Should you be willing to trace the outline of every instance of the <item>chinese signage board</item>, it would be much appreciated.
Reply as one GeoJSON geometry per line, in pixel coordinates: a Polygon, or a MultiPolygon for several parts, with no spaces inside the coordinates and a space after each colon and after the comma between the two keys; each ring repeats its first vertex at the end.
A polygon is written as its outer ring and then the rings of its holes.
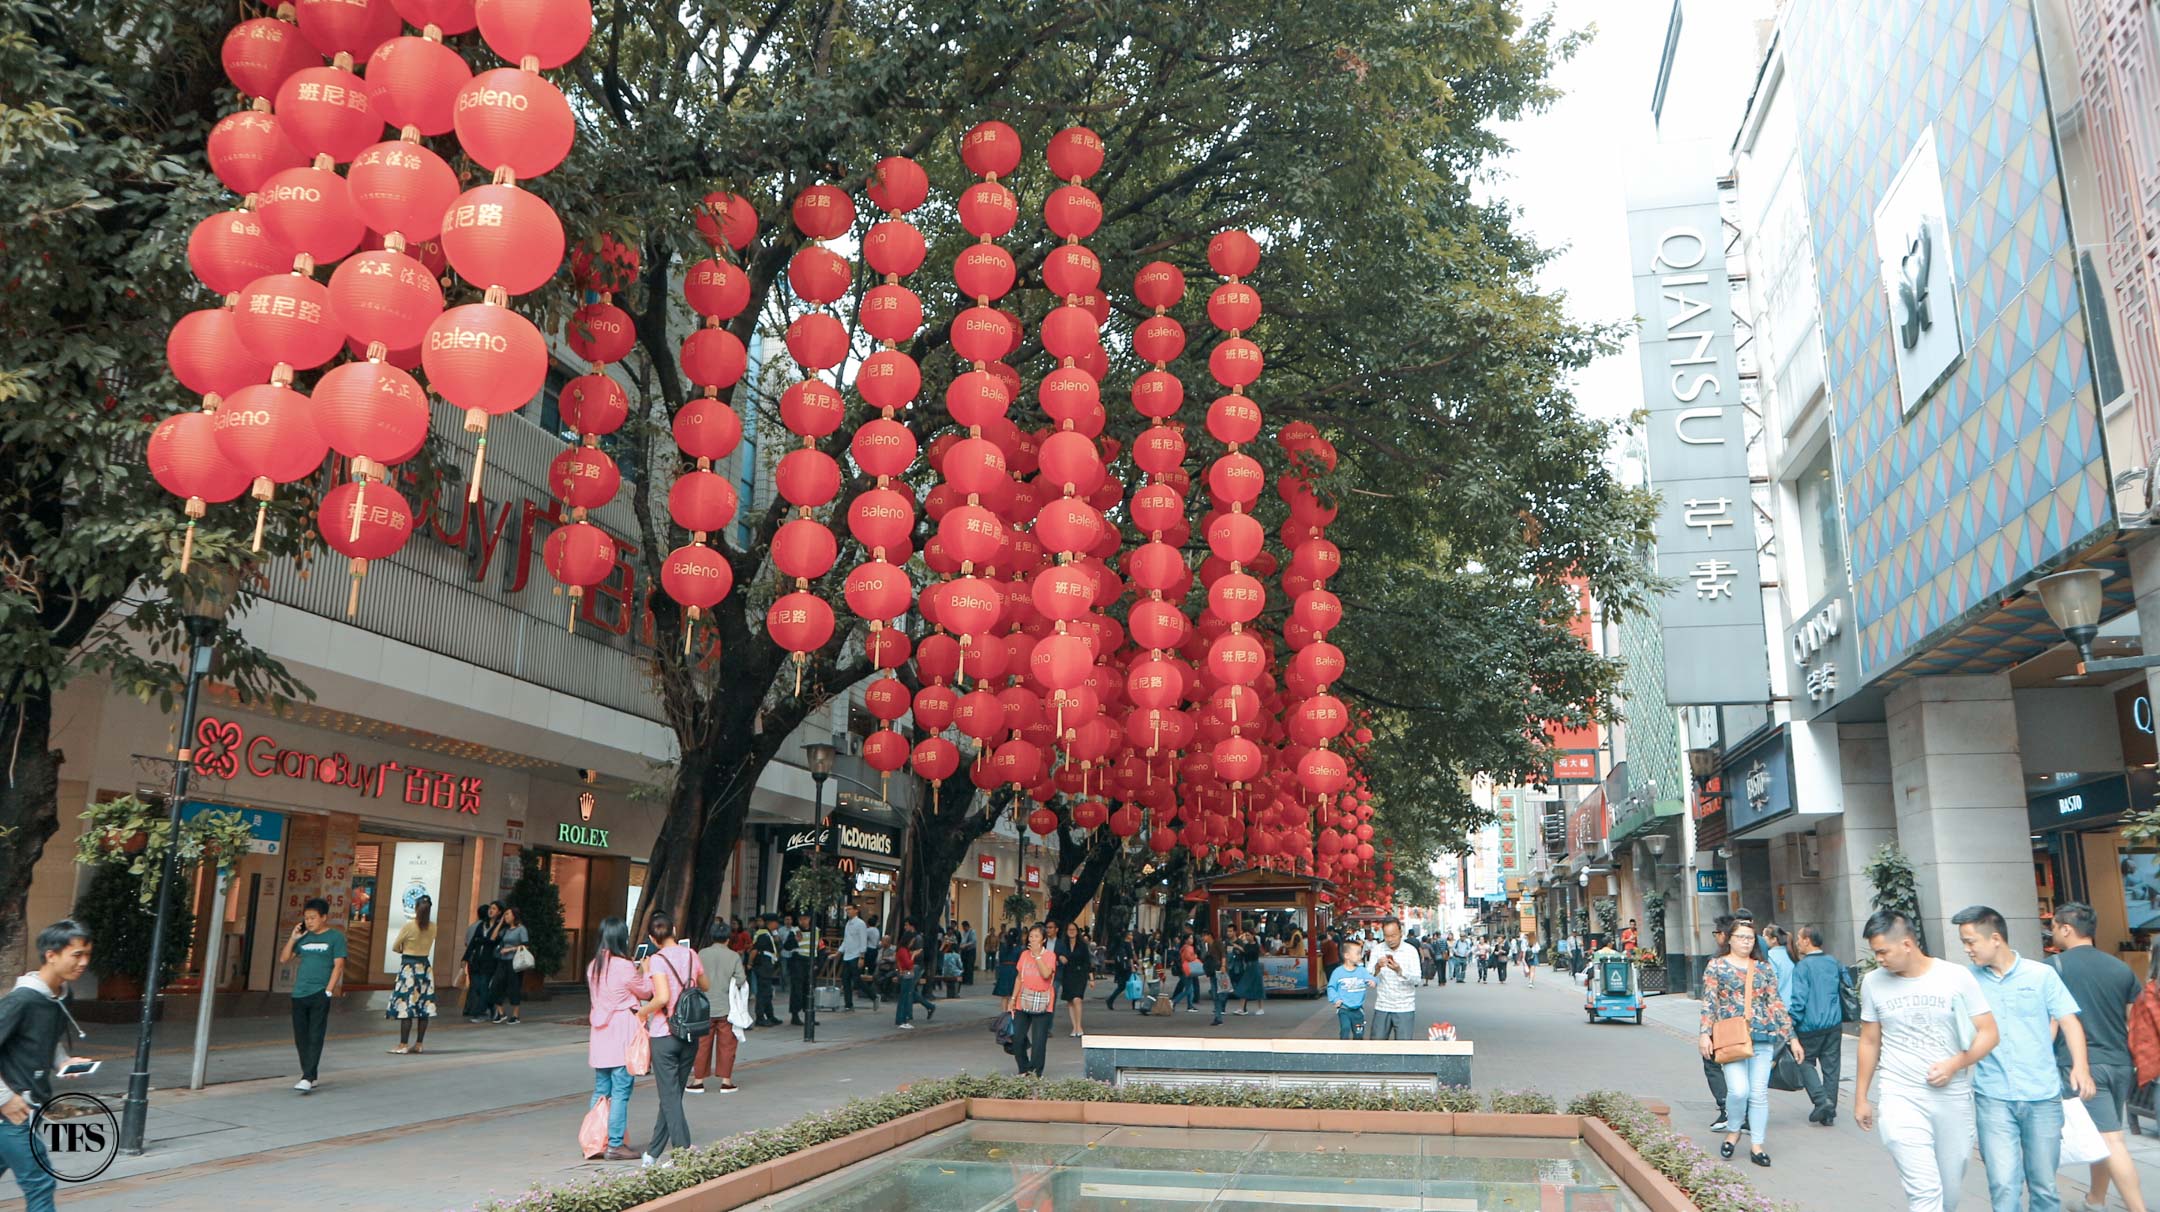
{"type": "Polygon", "coordinates": [[[339,752],[320,753],[280,745],[271,734],[259,731],[251,737],[240,722],[205,716],[197,725],[194,764],[200,776],[230,781],[244,774],[255,779],[281,778],[350,788],[361,799],[395,798],[409,805],[475,815],[481,813],[484,779],[389,760],[366,764],[339,752]]]}
{"type": "Polygon", "coordinates": [[[1728,873],[1723,867],[1714,869],[1699,869],[1696,873],[1696,893],[1703,895],[1723,895],[1729,892],[1728,873]]]}
{"type": "Polygon", "coordinates": [[[1728,805],[1729,832],[1736,836],[1751,827],[1787,815],[1795,810],[1796,805],[1793,793],[1788,734],[1781,728],[1769,741],[1727,758],[1723,766],[1722,780],[1729,793],[1728,805]]]}
{"type": "Polygon", "coordinates": [[[978,854],[978,875],[982,880],[995,881],[997,877],[998,863],[995,856],[984,854],[978,854]]]}
{"type": "Polygon", "coordinates": [[[1932,126],[1924,130],[1874,212],[1874,236],[1882,289],[1889,314],[1902,414],[1909,416],[1961,360],[1964,346],[1946,203],[1932,126]]]}
{"type": "MultiPolygon", "coordinates": [[[[1556,752],[1549,785],[1593,785],[1600,780],[1598,754],[1603,744],[1599,726],[1592,724],[1579,728],[1549,721],[1545,726],[1546,739],[1556,752]]],[[[1593,605],[1586,579],[1572,576],[1567,582],[1576,602],[1576,609],[1569,621],[1569,632],[1587,649],[1592,648],[1592,621],[1593,605]]]]}
{"type": "Polygon", "coordinates": [[[1810,720],[1839,703],[1842,694],[1862,684],[1858,645],[1848,593],[1840,589],[1804,611],[1797,622],[1786,628],[1784,658],[1787,663],[1788,690],[1794,715],[1810,720]]]}
{"type": "Polygon", "coordinates": [[[250,852],[273,855],[281,853],[285,819],[281,814],[260,809],[238,807],[190,800],[182,808],[182,821],[189,820],[206,811],[238,812],[250,828],[250,852]]]}
{"type": "Polygon", "coordinates": [[[2080,829],[2114,820],[2131,807],[2131,793],[2126,779],[2119,775],[2054,790],[2028,799],[2028,817],[2031,831],[2037,833],[2075,827],[2080,829]]]}
{"type": "Polygon", "coordinates": [[[1649,474],[1660,501],[1655,526],[1658,573],[1672,585],[1659,605],[1665,657],[1665,699],[1671,705],[1765,702],[1769,696],[1767,652],[1742,396],[1735,354],[1731,284],[1727,277],[1714,167],[1693,145],[1654,147],[1640,177],[1630,182],[1629,229],[1636,308],[1640,321],[1649,474]]]}

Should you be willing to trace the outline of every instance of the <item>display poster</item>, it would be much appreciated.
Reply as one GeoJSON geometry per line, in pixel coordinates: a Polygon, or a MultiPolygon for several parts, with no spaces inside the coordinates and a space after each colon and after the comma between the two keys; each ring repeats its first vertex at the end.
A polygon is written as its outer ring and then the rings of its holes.
{"type": "MultiPolygon", "coordinates": [[[[378,877],[378,917],[384,932],[378,936],[385,940],[382,972],[395,975],[400,965],[400,957],[389,944],[394,942],[405,925],[414,918],[415,907],[422,897],[430,898],[439,909],[441,902],[441,882],[444,853],[444,843],[423,841],[398,841],[391,863],[378,877]]],[[[440,922],[439,914],[431,920],[440,922]]]]}

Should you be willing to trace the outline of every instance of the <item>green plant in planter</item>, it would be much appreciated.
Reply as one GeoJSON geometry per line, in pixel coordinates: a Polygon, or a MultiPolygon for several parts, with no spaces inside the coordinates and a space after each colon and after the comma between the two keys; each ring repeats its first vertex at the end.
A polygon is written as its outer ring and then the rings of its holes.
{"type": "Polygon", "coordinates": [[[528,946],[534,961],[534,971],[543,975],[558,972],[567,957],[568,940],[559,890],[549,876],[544,852],[536,852],[527,857],[507,899],[509,904],[518,910],[520,921],[528,932],[528,946]]]}
{"type": "Polygon", "coordinates": [[[1871,888],[1871,905],[1874,910],[1902,912],[1912,921],[1916,937],[1924,947],[1925,943],[1918,903],[1916,871],[1909,857],[1894,841],[1884,843],[1873,855],[1863,870],[1871,888]]]}
{"type": "MultiPolygon", "coordinates": [[[[174,833],[167,809],[131,794],[93,805],[82,813],[83,832],[77,838],[77,862],[92,866],[117,866],[135,875],[142,905],[154,905],[166,852],[175,848],[174,833]]],[[[253,833],[243,813],[213,808],[181,822],[177,842],[178,870],[185,874],[207,859],[229,869],[248,853],[253,833]]]]}
{"type": "Polygon", "coordinates": [[[1647,929],[1649,950],[1661,956],[1666,950],[1665,913],[1667,899],[1663,893],[1652,892],[1644,897],[1643,911],[1647,929]]]}
{"type": "Polygon", "coordinates": [[[1618,926],[1618,904],[1613,898],[1601,898],[1595,903],[1600,932],[1610,940],[1617,940],[1618,926]]]}
{"type": "Polygon", "coordinates": [[[1033,898],[1025,893],[1017,891],[1006,896],[1002,906],[1004,919],[1014,926],[1023,926],[1032,921],[1037,913],[1037,905],[1033,898]]]}
{"type": "MultiPolygon", "coordinates": [[[[141,981],[149,969],[154,914],[145,908],[140,891],[143,878],[126,865],[110,864],[98,866],[90,884],[73,908],[72,915],[93,932],[92,968],[101,974],[141,981]]],[[[164,984],[184,961],[192,939],[194,918],[191,909],[177,899],[170,907],[159,981],[164,984]]]]}
{"type": "Polygon", "coordinates": [[[789,906],[797,912],[818,914],[833,909],[848,891],[849,879],[837,866],[812,865],[800,868],[789,878],[786,890],[789,906]]]}

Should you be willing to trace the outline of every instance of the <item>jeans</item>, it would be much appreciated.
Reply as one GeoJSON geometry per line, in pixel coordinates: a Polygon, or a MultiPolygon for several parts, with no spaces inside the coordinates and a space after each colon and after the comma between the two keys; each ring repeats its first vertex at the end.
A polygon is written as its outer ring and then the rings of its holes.
{"type": "Polygon", "coordinates": [[[1170,1000],[1174,1008],[1182,998],[1189,1006],[1196,1007],[1198,999],[1198,979],[1190,976],[1180,976],[1173,989],[1170,1000]]]}
{"type": "Polygon", "coordinates": [[[1769,1078],[1774,1070],[1777,1049],[1771,1041],[1757,1040],[1750,1058],[1725,1063],[1722,1067],[1728,1090],[1728,1112],[1734,1103],[1744,1110],[1746,1117],[1746,1130],[1753,1146],[1759,1151],[1764,1145],[1769,1105],[1769,1078]]]}
{"type": "Polygon", "coordinates": [[[56,1178],[40,1164],[46,1149],[32,1133],[27,1122],[20,1126],[0,1119],[0,1173],[12,1172],[25,1201],[25,1212],[53,1212],[55,1205],[56,1178]]]}
{"type": "Polygon", "coordinates": [[[903,974],[898,977],[898,995],[896,1001],[895,1026],[912,1023],[914,1006],[916,999],[916,977],[911,974],[903,974]]]}
{"type": "Polygon", "coordinates": [[[1042,1077],[1046,1054],[1047,1044],[1054,1018],[1054,1009],[1040,1013],[1018,1011],[1014,1012],[1014,1023],[1016,1072],[1020,1075],[1032,1074],[1042,1077]]]}
{"type": "Polygon", "coordinates": [[[716,1076],[724,1082],[731,1082],[739,1044],[733,1029],[725,1018],[712,1019],[712,1029],[698,1041],[692,1072],[692,1079],[702,1082],[709,1076],[716,1076]]]}
{"type": "MultiPolygon", "coordinates": [[[[861,972],[861,956],[853,959],[843,959],[841,966],[841,982],[844,1008],[850,1010],[854,1009],[854,997],[856,988],[864,981],[861,972]]],[[[873,1009],[877,1001],[875,986],[866,986],[865,990],[873,1009]]]]}
{"type": "Polygon", "coordinates": [[[1956,1207],[1975,1136],[1975,1115],[1971,1096],[1964,1090],[1917,1089],[1884,1084],[1877,1103],[1878,1132],[1899,1173],[1910,1212],[1948,1212],[1956,1207]]]}
{"type": "Polygon", "coordinates": [[[291,1012],[295,1043],[304,1079],[312,1082],[316,1080],[326,1032],[330,1000],[327,992],[306,996],[296,996],[291,999],[291,1012]]]}
{"type": "Polygon", "coordinates": [[[1506,983],[1509,967],[1509,961],[1505,956],[1495,957],[1494,966],[1499,983],[1506,983]]]}
{"type": "Polygon", "coordinates": [[[1338,1040],[1352,1040],[1363,1039],[1365,1034],[1365,1016],[1362,1007],[1339,1006],[1337,1010],[1338,1040]]]}
{"type": "Polygon", "coordinates": [[[1452,974],[1452,980],[1459,983],[1466,979],[1469,960],[1465,957],[1456,957],[1451,960],[1452,974]]]}
{"type": "Polygon", "coordinates": [[[2062,1206],[2056,1183],[2064,1119],[2060,1100],[2052,1098],[2020,1102],[1975,1095],[1975,1114],[1980,1153],[1984,1164],[1993,1212],[2024,1212],[2029,1191],[2029,1212],[2058,1212],[2062,1206]]]}
{"type": "Polygon", "coordinates": [[[1834,1112],[1837,1106],[1841,1068],[1842,1030],[1836,1026],[1822,1031],[1805,1033],[1798,1037],[1806,1055],[1800,1067],[1809,1097],[1817,1109],[1834,1112]]]}
{"type": "Polygon", "coordinates": [[[1233,996],[1231,988],[1219,985],[1212,994],[1213,1016],[1213,1023],[1220,1023],[1223,1019],[1227,1005],[1233,996]]]}
{"type": "Polygon", "coordinates": [[[609,1100],[608,1125],[608,1143],[611,1148],[622,1147],[627,1129],[630,1097],[634,1079],[624,1066],[595,1068],[594,1090],[588,1108],[604,1099],[609,1100]]]}
{"type": "Polygon", "coordinates": [[[1106,1008],[1114,1009],[1116,1001],[1124,996],[1127,982],[1132,975],[1133,971],[1130,964],[1119,964],[1112,967],[1110,992],[1106,1000],[1106,1008]]]}
{"type": "Polygon", "coordinates": [[[655,1158],[661,1157],[670,1146],[688,1146],[692,1143],[684,1109],[684,1088],[691,1074],[697,1049],[695,1044],[670,1036],[652,1038],[652,1070],[659,1106],[656,1122],[644,1152],[655,1158]]]}
{"type": "Polygon", "coordinates": [[[1414,1026],[1413,1021],[1415,1011],[1383,1011],[1375,1010],[1372,1014],[1372,1023],[1367,1035],[1368,1040],[1396,1039],[1400,1040],[1413,1039],[1414,1026]]]}

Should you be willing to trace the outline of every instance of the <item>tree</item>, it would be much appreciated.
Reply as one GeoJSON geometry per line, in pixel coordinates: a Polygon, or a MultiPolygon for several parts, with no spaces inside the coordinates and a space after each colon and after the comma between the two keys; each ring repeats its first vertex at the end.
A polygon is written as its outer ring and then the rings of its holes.
{"type": "MultiPolygon", "coordinates": [[[[741,338],[778,329],[792,306],[776,285],[797,243],[785,203],[811,182],[859,183],[884,154],[916,155],[932,175],[934,203],[914,216],[932,244],[925,270],[909,280],[934,319],[908,347],[927,379],[907,422],[926,440],[940,427],[939,392],[955,370],[943,327],[956,306],[942,269],[965,240],[949,207],[962,183],[956,135],[986,116],[1012,121],[1032,154],[1013,183],[1030,209],[1046,190],[1038,152],[1052,130],[1082,120],[1102,134],[1110,160],[1094,181],[1106,219],[1089,244],[1103,259],[1120,332],[1138,316],[1124,285],[1142,261],[1168,258],[1203,285],[1206,237],[1229,225],[1261,232],[1268,250],[1257,280],[1270,309],[1253,333],[1271,360],[1257,397],[1273,423],[1307,419],[1337,441],[1345,457],[1326,487],[1341,494],[1350,690],[1400,757],[1375,763],[1384,823],[1404,849],[1431,851],[1475,822],[1461,782],[1478,769],[1518,775],[1544,763],[1536,721],[1605,712],[1613,670],[1566,637],[1563,577],[1583,575],[1607,603],[1639,603],[1642,577],[1626,553],[1648,522],[1646,503],[1601,468],[1607,431],[1576,413],[1567,380],[1608,337],[1572,326],[1531,279],[1543,255],[1472,190],[1501,146],[1492,125],[1548,98],[1542,76],[1574,43],[1489,3],[1288,0],[1180,8],[1117,0],[1082,8],[1048,3],[841,6],[777,0],[724,11],[621,1],[600,4],[593,48],[571,68],[585,119],[571,162],[538,185],[581,236],[626,235],[642,248],[640,283],[617,301],[633,314],[641,352],[628,363],[645,456],[689,393],[674,364],[686,319],[671,297],[686,260],[701,256],[689,219],[707,190],[734,189],[757,203],[762,235],[744,257],[752,304],[731,326],[741,338]]],[[[713,612],[720,656],[701,665],[680,657],[682,619],[667,599],[655,599],[656,677],[683,755],[650,873],[649,901],[708,922],[760,772],[813,709],[871,673],[849,616],[798,676],[757,621],[777,588],[765,556],[787,508],[777,501],[751,519],[751,543],[726,547],[739,590],[713,612]]],[[[676,542],[651,476],[632,487],[642,579],[676,542]]],[[[1178,312],[1197,339],[1174,368],[1196,394],[1208,388],[1197,296],[1178,312]]],[[[1050,245],[1032,222],[1004,241],[1029,276],[1050,245]]],[[[735,388],[732,402],[773,422],[770,383],[735,388]]],[[[837,602],[840,577],[864,555],[844,539],[836,573],[812,588],[837,602]]],[[[1108,866],[1059,848],[1077,883],[1108,866]]],[[[1032,327],[1048,300],[1025,288],[1012,298],[1032,327]]],[[[835,454],[868,410],[861,404],[824,447],[835,454]]],[[[1112,433],[1129,438],[1138,419],[1113,408],[1112,433]]],[[[1195,430],[1191,467],[1220,449],[1195,430]]],[[[856,477],[827,516],[837,519],[866,482],[856,477]]],[[[1114,383],[1136,370],[1115,338],[1114,383]]]]}
{"type": "Polygon", "coordinates": [[[545,978],[561,971],[568,958],[568,936],[560,893],[550,876],[546,851],[533,851],[526,856],[507,899],[509,906],[517,910],[520,922],[528,932],[528,946],[534,958],[534,969],[545,978]]]}
{"type": "MultiPolygon", "coordinates": [[[[11,4],[0,17],[0,210],[9,270],[0,292],[0,330],[9,334],[9,360],[0,373],[0,666],[0,732],[8,756],[0,788],[0,948],[18,942],[31,870],[58,826],[60,751],[53,747],[54,696],[77,675],[107,677],[121,691],[171,703],[183,679],[175,657],[183,645],[179,611],[161,591],[175,584],[179,505],[143,473],[144,444],[155,420],[197,404],[165,370],[163,337],[183,312],[215,302],[190,279],[183,249],[193,225],[226,204],[203,159],[209,123],[229,106],[216,48],[232,13],[214,4],[92,0],[60,10],[35,2],[11,4]]],[[[249,698],[304,693],[283,669],[225,626],[219,630],[220,676],[249,698]]],[[[196,530],[197,577],[246,561],[245,538],[214,519],[196,530]]],[[[287,551],[306,509],[305,500],[280,505],[271,543],[287,551]]]]}
{"type": "MultiPolygon", "coordinates": [[[[92,966],[101,974],[139,983],[149,970],[154,913],[145,903],[141,887],[144,877],[121,863],[99,865],[88,887],[72,909],[72,915],[92,932],[92,966]]],[[[165,984],[184,963],[191,945],[194,919],[192,908],[178,898],[171,905],[161,961],[160,982],[165,984]]]]}

